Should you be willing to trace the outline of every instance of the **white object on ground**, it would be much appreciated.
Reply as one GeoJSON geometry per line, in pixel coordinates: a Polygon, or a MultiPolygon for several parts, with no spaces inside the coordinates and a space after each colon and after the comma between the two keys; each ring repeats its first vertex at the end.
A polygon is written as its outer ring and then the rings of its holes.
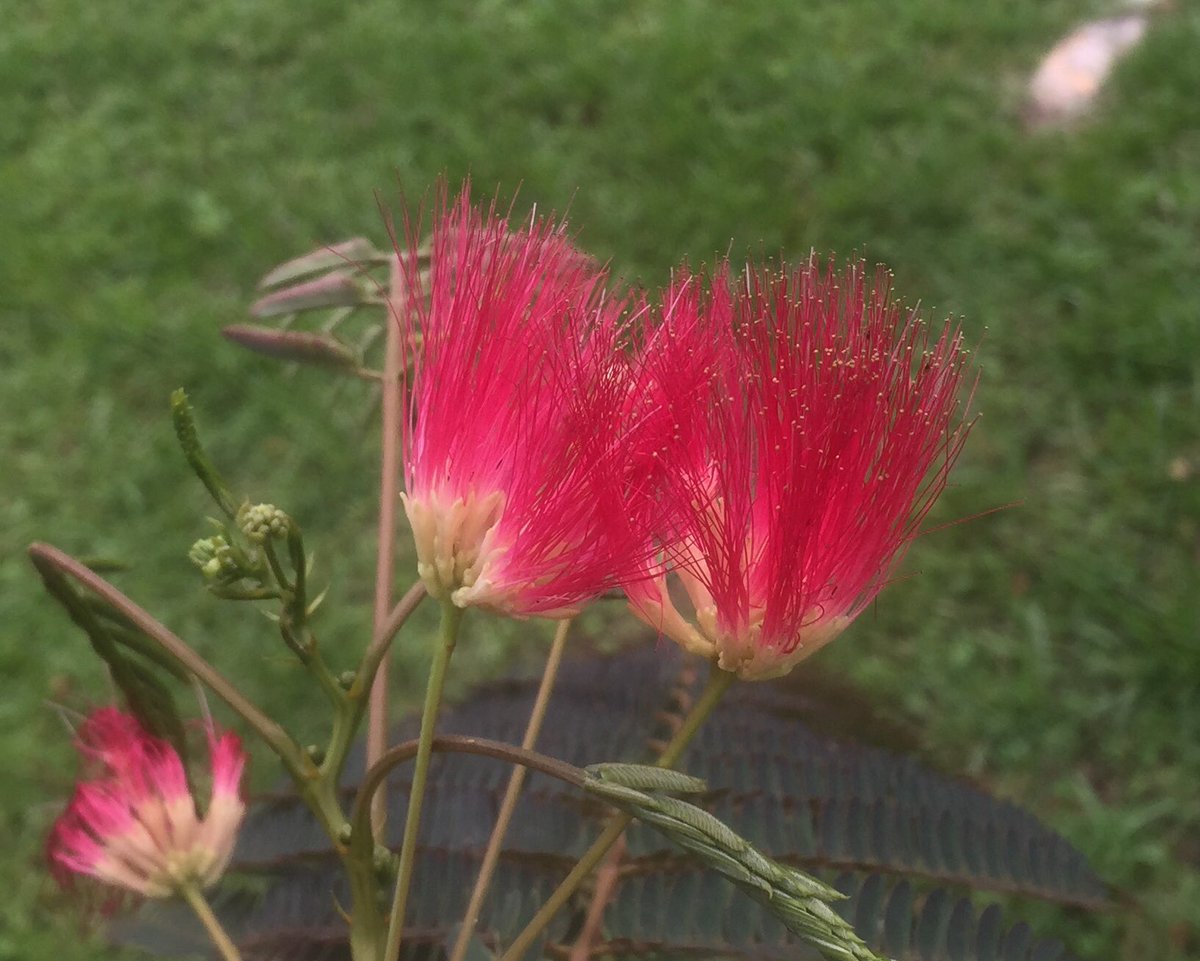
{"type": "Polygon", "coordinates": [[[1147,14],[1138,12],[1090,22],[1075,30],[1058,43],[1043,60],[1034,74],[1029,87],[1031,123],[1036,126],[1051,126],[1066,123],[1085,114],[1117,61],[1143,38],[1147,24],[1147,14]]]}

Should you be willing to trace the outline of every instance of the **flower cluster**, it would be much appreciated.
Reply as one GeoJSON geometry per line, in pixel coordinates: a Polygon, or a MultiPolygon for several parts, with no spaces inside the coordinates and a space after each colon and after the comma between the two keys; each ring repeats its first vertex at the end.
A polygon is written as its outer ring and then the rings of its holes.
{"type": "MultiPolygon", "coordinates": [[[[335,799],[365,690],[385,691],[377,671],[409,601],[401,602],[335,700],[338,712],[328,748],[297,749],[219,674],[207,672],[207,683],[274,747],[341,851],[355,883],[350,939],[356,957],[398,951],[442,686],[459,623],[457,608],[479,607],[508,616],[569,617],[609,590],[622,590],[637,618],[718,668],[659,762],[672,764],[732,679],[780,677],[840,634],[882,589],[944,487],[970,428],[960,396],[968,363],[961,332],[949,323],[932,330],[894,301],[888,275],[811,259],[797,266],[681,271],[659,297],[613,290],[606,270],[576,249],[563,222],[535,217],[514,227],[498,210],[473,207],[467,188],[454,200],[441,188],[428,247],[410,229],[407,247],[372,263],[390,265],[397,329],[389,339],[385,411],[402,405],[398,440],[404,475],[403,505],[415,539],[418,577],[443,607],[443,633],[430,673],[388,928],[374,884],[374,804],[366,788],[348,824],[335,799]],[[401,382],[391,378],[399,347],[407,353],[401,382]]],[[[90,770],[50,833],[47,856],[61,882],[80,874],[142,897],[181,896],[191,904],[224,959],[239,953],[200,893],[226,871],[245,812],[239,786],[247,759],[236,736],[207,728],[211,791],[201,808],[181,755],[132,716],[108,707],[90,715],[78,731],[79,749],[90,770]]],[[[329,690],[337,684],[311,644],[296,641],[307,613],[301,533],[288,515],[269,504],[236,506],[200,451],[185,399],[178,393],[172,406],[189,461],[236,527],[194,544],[190,555],[219,596],[280,599],[282,637],[329,690]],[[269,542],[286,536],[296,583],[282,573],[269,542]]],[[[80,564],[46,544],[30,549],[52,591],[64,570],[124,614],[127,600],[80,564]]],[[[203,660],[165,630],[145,630],[173,659],[199,677],[203,660]]],[[[398,755],[374,759],[365,783],[377,786],[398,755]]],[[[540,931],[534,923],[508,949],[520,956],[540,931]]],[[[395,437],[385,438],[384,478],[392,472],[395,437]]],[[[314,266],[304,257],[283,269],[289,278],[314,266]]],[[[372,693],[372,733],[387,713],[372,693]]],[[[393,574],[380,553],[379,586],[393,574]]],[[[587,872],[572,872],[558,897],[587,872]]]]}
{"type": "Polygon", "coordinates": [[[70,803],[52,829],[47,848],[48,860],[63,884],[74,874],[85,875],[144,897],[166,897],[187,886],[208,887],[221,876],[230,858],[245,809],[239,788],[246,758],[236,734],[209,732],[212,777],[211,798],[203,817],[198,815],[183,763],[172,745],[147,733],[136,719],[113,708],[103,708],[89,716],[78,732],[78,747],[85,761],[97,768],[96,777],[79,785],[70,803]]]}
{"type": "Polygon", "coordinates": [[[840,271],[813,259],[797,267],[749,268],[735,278],[725,264],[706,278],[683,273],[656,303],[608,294],[605,273],[572,247],[561,225],[538,219],[515,231],[494,211],[478,212],[466,192],[438,208],[428,275],[419,271],[415,246],[401,258],[411,310],[398,312],[416,357],[405,420],[406,509],[416,540],[419,573],[435,596],[515,615],[566,616],[616,583],[624,588],[637,615],[677,642],[745,678],[777,677],[835,637],[878,593],[943,487],[967,434],[959,399],[966,361],[961,333],[948,324],[935,333],[893,301],[887,274],[868,276],[861,262],[840,271]],[[668,574],[680,581],[694,614],[682,614],[669,590],[668,574]]]}

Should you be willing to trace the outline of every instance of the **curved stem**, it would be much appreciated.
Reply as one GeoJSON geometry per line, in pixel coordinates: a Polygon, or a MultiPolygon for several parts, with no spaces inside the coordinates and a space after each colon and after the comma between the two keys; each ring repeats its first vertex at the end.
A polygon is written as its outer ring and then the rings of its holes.
{"type": "Polygon", "coordinates": [[[261,546],[262,551],[267,561],[268,567],[279,588],[290,605],[294,591],[293,585],[287,577],[279,560],[278,555],[269,536],[261,546]]]}
{"type": "Polygon", "coordinates": [[[333,701],[333,719],[324,757],[319,766],[322,777],[329,778],[334,784],[339,781],[361,720],[361,712],[339,687],[337,693],[341,699],[333,701]]]}
{"type": "Polygon", "coordinates": [[[306,627],[304,644],[307,652],[303,664],[315,678],[335,712],[339,712],[346,706],[347,694],[342,688],[321,653],[316,637],[306,627]]]}
{"type": "MultiPolygon", "coordinates": [[[[602,833],[546,901],[526,927],[501,956],[499,961],[517,961],[522,958],[558,912],[586,879],[633,819],[631,815],[623,813],[613,818],[602,833]]],[[[707,686],[679,729],[656,762],[657,767],[672,768],[737,675],[713,666],[707,686]]]]}
{"type": "Polygon", "coordinates": [[[293,523],[289,527],[287,538],[290,561],[295,573],[295,581],[289,581],[280,561],[274,545],[269,538],[263,545],[263,552],[278,587],[279,597],[284,601],[279,620],[280,636],[317,682],[337,713],[341,713],[345,705],[346,696],[321,654],[318,640],[308,624],[307,596],[305,587],[307,562],[298,529],[293,523]]]}
{"type": "MultiPolygon", "coordinates": [[[[569,763],[534,751],[491,739],[460,735],[436,735],[430,742],[431,753],[463,753],[489,757],[508,762],[555,777],[573,786],[582,788],[588,781],[583,769],[569,763]]],[[[414,739],[391,748],[367,774],[360,789],[351,815],[352,833],[352,847],[356,844],[361,846],[363,838],[369,838],[369,811],[372,797],[382,781],[395,767],[416,757],[420,746],[420,739],[414,739]]]]}
{"type": "Polygon", "coordinates": [[[382,625],[378,627],[358,669],[356,680],[349,693],[352,698],[361,698],[371,683],[396,634],[426,596],[426,590],[423,581],[417,581],[406,593],[392,610],[382,625]]]}
{"type": "Polygon", "coordinates": [[[297,782],[303,783],[316,774],[316,768],[282,726],[268,716],[185,642],[115,587],[80,562],[55,547],[41,542],[29,546],[29,553],[34,564],[40,569],[45,565],[71,577],[109,604],[219,697],[252,728],[281,759],[297,782]]]}
{"type": "MultiPolygon", "coordinates": [[[[401,600],[390,612],[381,626],[376,630],[371,642],[355,674],[355,680],[344,696],[349,709],[346,724],[350,738],[355,733],[364,713],[368,708],[368,694],[377,690],[373,682],[396,634],[426,596],[423,582],[419,581],[409,589],[401,600]]],[[[369,760],[368,768],[380,759],[369,760]]],[[[381,832],[383,826],[376,825],[376,833],[381,832]]]]}
{"type": "MultiPolygon", "coordinates": [[[[515,810],[526,775],[526,768],[522,766],[513,770],[497,816],[459,932],[448,961],[463,961],[473,934],[501,852],[504,839],[515,810]]],[[[521,748],[532,751],[538,737],[561,661],[571,620],[559,621],[523,739],[521,748]]]]}
{"type": "Polygon", "coordinates": [[[179,888],[180,894],[196,914],[224,961],[242,961],[240,953],[220,923],[208,902],[197,886],[189,884],[179,888]]]}
{"type": "Polygon", "coordinates": [[[441,626],[427,684],[411,791],[409,799],[398,870],[384,956],[384,961],[398,961],[404,923],[404,918],[411,881],[433,736],[441,700],[447,666],[455,647],[459,628],[464,611],[447,598],[442,605],[441,626]]]}
{"type": "Polygon", "coordinates": [[[305,553],[300,529],[294,520],[288,525],[286,539],[290,563],[295,576],[292,584],[293,604],[299,615],[307,621],[308,615],[308,589],[307,585],[308,559],[305,553]]]}
{"type": "MultiPolygon", "coordinates": [[[[367,774],[356,798],[351,817],[350,844],[344,860],[351,873],[352,886],[359,884],[354,889],[356,910],[351,925],[352,957],[357,961],[361,958],[377,959],[380,940],[378,913],[371,909],[372,902],[359,900],[359,887],[367,894],[373,893],[371,870],[374,854],[374,842],[371,827],[372,798],[382,782],[395,767],[416,757],[421,747],[421,739],[413,739],[387,751],[367,774]]],[[[467,753],[496,758],[550,775],[577,787],[583,787],[587,778],[583,770],[573,765],[532,751],[489,739],[454,735],[432,737],[430,751],[453,753],[467,753]]]]}

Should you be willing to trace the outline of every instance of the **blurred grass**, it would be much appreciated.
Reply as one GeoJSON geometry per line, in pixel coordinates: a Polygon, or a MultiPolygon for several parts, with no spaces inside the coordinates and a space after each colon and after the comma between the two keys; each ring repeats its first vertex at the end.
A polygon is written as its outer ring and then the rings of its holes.
{"type": "MultiPolygon", "coordinates": [[[[910,571],[827,657],[875,694],[920,718],[933,751],[1040,813],[1086,850],[1103,875],[1139,895],[1143,912],[1070,923],[1063,933],[1084,956],[1177,959],[1200,954],[1200,806],[1200,430],[1200,14],[1183,4],[1159,16],[1146,43],[1119,69],[1094,121],[1069,134],[1021,132],[1021,83],[1051,43],[1098,4],[1045,0],[989,6],[927,0],[886,8],[866,0],[817,5],[686,0],[407,4],[213,0],[210,4],[103,5],[44,0],[9,17],[0,39],[0,406],[0,531],[0,667],[10,684],[0,704],[0,756],[11,773],[0,825],[15,842],[0,868],[0,960],[100,957],[41,875],[40,839],[73,780],[71,750],[47,699],[81,703],[106,696],[98,664],[36,584],[22,550],[34,538],[135,563],[118,582],[289,719],[303,736],[320,734],[267,622],[246,610],[208,602],[184,555],[209,509],[174,448],[165,402],[172,387],[187,385],[213,453],[237,488],[284,505],[303,524],[333,589],[321,627],[333,660],[353,663],[369,621],[377,444],[367,423],[371,399],[359,386],[334,392],[323,374],[286,373],[219,340],[218,326],[242,319],[256,279],[279,260],[358,232],[383,239],[375,197],[419,196],[442,170],[544,208],[569,209],[583,244],[628,277],[656,285],[682,257],[859,250],[894,267],[900,292],[935,315],[958,314],[982,346],[981,420],[935,520],[947,521],[1018,500],[1019,506],[932,534],[913,549],[910,571]]],[[[461,648],[458,683],[537,658],[541,628],[520,624],[496,643],[479,627],[461,648]]],[[[403,649],[396,686],[408,698],[422,685],[423,651],[403,649]]]]}

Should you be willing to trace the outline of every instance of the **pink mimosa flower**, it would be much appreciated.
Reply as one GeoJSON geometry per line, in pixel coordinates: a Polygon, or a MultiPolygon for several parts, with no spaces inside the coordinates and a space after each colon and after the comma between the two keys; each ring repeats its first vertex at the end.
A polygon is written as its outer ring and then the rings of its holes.
{"type": "Polygon", "coordinates": [[[236,734],[209,732],[212,773],[211,799],[203,818],[198,815],[181,758],[170,744],[147,733],[136,719],[110,707],[93,712],[78,732],[80,754],[99,769],[95,778],[79,785],[68,807],[53,826],[46,850],[53,870],[64,884],[72,874],[82,874],[145,897],[167,897],[190,883],[204,888],[216,882],[227,866],[245,810],[239,788],[246,758],[236,734]]]}
{"type": "Polygon", "coordinates": [[[968,432],[959,399],[966,358],[961,332],[948,324],[932,337],[922,321],[893,301],[886,273],[868,279],[860,262],[839,274],[814,260],[797,268],[748,270],[735,284],[723,267],[705,289],[697,278],[683,278],[668,292],[660,332],[642,356],[659,400],[675,424],[675,436],[662,453],[662,507],[657,531],[667,567],[675,569],[695,613],[690,620],[675,606],[663,576],[625,585],[636,614],[683,646],[748,679],[781,676],[840,634],[880,591],[942,489],[968,432]],[[681,374],[687,355],[715,353],[708,387],[697,393],[690,374],[681,374]]]}
{"type": "Polygon", "coordinates": [[[418,337],[403,440],[406,486],[403,503],[415,537],[419,573],[432,595],[514,616],[566,616],[614,584],[645,555],[644,531],[634,534],[620,491],[628,470],[622,450],[627,427],[621,415],[631,373],[622,347],[628,303],[605,292],[606,276],[570,243],[563,225],[536,219],[515,230],[492,207],[485,215],[472,206],[466,189],[452,205],[441,197],[435,217],[428,275],[420,274],[415,249],[401,256],[410,307],[398,313],[411,343],[418,337]]]}

